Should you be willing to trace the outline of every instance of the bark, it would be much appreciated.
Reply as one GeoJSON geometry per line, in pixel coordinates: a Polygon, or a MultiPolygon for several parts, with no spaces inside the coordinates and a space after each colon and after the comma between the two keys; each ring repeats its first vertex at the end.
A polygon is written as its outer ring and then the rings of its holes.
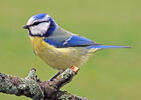
{"type": "Polygon", "coordinates": [[[88,99],[84,97],[80,97],[67,92],[68,91],[61,91],[60,88],[71,81],[74,75],[75,76],[77,74],[78,68],[73,66],[73,67],[67,69],[57,77],[51,81],[44,81],[44,82],[39,79],[35,73],[36,71],[36,69],[31,69],[27,77],[23,78],[15,77],[17,76],[12,76],[5,74],[0,73],[0,92],[8,94],[12,94],[18,96],[24,95],[25,96],[33,99],[34,100],[88,100],[88,99]]]}

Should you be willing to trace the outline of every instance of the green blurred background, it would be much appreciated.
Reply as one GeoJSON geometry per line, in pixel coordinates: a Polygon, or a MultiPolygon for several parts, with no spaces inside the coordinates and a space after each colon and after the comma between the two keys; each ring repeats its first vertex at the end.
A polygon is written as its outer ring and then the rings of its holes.
{"type": "MultiPolygon", "coordinates": [[[[131,49],[110,49],[100,51],[90,58],[88,62],[82,66],[78,74],[73,80],[72,82],[64,86],[63,90],[66,90],[72,93],[90,98],[92,100],[141,100],[141,49],[141,1],[139,0],[1,0],[0,7],[0,13],[1,11],[0,20],[0,72],[9,74],[21,77],[25,77],[30,69],[34,66],[37,70],[37,73],[41,80],[47,80],[54,75],[57,71],[47,66],[44,62],[34,55],[31,46],[28,36],[27,31],[21,28],[25,25],[29,17],[36,14],[43,13],[47,13],[51,15],[56,21],[59,25],[68,30],[73,32],[84,36],[101,43],[112,45],[128,45],[134,47],[131,49]]],[[[24,97],[15,97],[17,96],[2,94],[1,92],[0,96],[0,100],[31,100],[24,97]]]]}

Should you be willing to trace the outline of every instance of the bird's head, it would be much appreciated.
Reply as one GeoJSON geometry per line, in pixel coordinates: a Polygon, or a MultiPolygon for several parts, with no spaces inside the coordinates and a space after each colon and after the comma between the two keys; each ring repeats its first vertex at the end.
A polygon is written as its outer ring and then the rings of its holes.
{"type": "Polygon", "coordinates": [[[32,16],[28,21],[26,25],[22,28],[27,29],[28,29],[29,33],[30,36],[34,36],[47,37],[51,35],[56,29],[58,25],[56,23],[53,19],[52,17],[47,14],[39,14],[32,16]]]}

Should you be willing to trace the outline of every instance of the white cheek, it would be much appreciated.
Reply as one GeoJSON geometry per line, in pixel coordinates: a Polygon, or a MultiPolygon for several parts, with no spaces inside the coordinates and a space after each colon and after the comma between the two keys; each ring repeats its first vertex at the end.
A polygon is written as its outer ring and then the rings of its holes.
{"type": "Polygon", "coordinates": [[[45,34],[49,27],[50,23],[43,23],[39,24],[40,25],[30,27],[31,34],[36,35],[41,35],[45,34]]]}

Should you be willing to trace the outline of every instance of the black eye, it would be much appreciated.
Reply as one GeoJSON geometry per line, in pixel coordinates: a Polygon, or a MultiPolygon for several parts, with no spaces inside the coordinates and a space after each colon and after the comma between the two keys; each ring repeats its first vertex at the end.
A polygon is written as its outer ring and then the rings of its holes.
{"type": "Polygon", "coordinates": [[[36,22],[31,25],[34,26],[40,24],[42,22],[36,22]]]}

